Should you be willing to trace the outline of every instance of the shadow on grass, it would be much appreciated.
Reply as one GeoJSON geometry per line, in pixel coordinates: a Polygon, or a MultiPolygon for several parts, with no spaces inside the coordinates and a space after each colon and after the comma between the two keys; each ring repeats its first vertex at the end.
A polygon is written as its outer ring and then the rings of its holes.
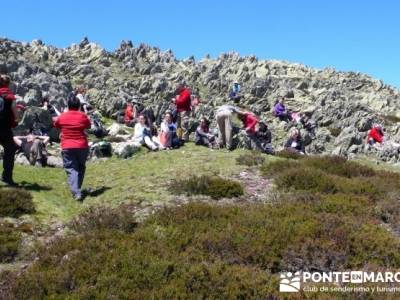
{"type": "Polygon", "coordinates": [[[83,190],[83,194],[84,198],[88,196],[92,197],[96,197],[102,194],[106,191],[112,188],[104,186],[102,186],[100,187],[87,189],[88,190],[83,190]]]}
{"type": "Polygon", "coordinates": [[[17,185],[16,186],[12,186],[4,185],[0,186],[0,188],[18,188],[23,189],[29,191],[48,191],[52,190],[52,187],[38,184],[39,183],[31,183],[24,181],[17,183],[17,185]]]}

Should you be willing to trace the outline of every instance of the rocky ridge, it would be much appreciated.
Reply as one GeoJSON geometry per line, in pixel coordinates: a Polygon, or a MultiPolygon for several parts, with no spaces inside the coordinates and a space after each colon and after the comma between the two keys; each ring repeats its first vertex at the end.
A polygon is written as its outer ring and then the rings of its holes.
{"type": "MultiPolygon", "coordinates": [[[[317,125],[316,136],[313,140],[305,134],[308,152],[315,153],[337,154],[348,156],[366,152],[364,142],[367,131],[375,121],[383,124],[387,135],[394,141],[400,141],[400,132],[397,123],[400,118],[400,91],[364,74],[352,72],[339,72],[329,68],[321,70],[310,68],[304,65],[272,60],[259,60],[254,56],[241,57],[236,53],[222,54],[214,60],[208,56],[197,62],[193,57],[178,61],[170,50],[162,51],[158,48],[142,44],[136,47],[129,41],[123,41],[118,49],[110,53],[86,38],[79,43],[63,49],[47,45],[37,39],[29,43],[16,42],[8,39],[0,39],[0,71],[10,74],[14,83],[12,88],[28,106],[38,105],[43,95],[49,95],[55,105],[63,106],[67,95],[76,85],[85,85],[88,89],[88,101],[105,115],[109,116],[123,107],[124,103],[135,97],[141,97],[145,105],[152,107],[157,116],[162,114],[178,83],[184,81],[191,87],[192,91],[200,96],[202,104],[196,114],[213,118],[214,108],[228,102],[228,93],[233,81],[238,80],[242,87],[243,96],[242,104],[255,113],[268,120],[274,135],[274,144],[279,150],[287,134],[287,126],[272,117],[271,110],[278,96],[286,96],[289,109],[310,112],[317,125]]],[[[378,158],[396,163],[400,157],[397,149],[386,149],[378,153],[378,158]]]]}

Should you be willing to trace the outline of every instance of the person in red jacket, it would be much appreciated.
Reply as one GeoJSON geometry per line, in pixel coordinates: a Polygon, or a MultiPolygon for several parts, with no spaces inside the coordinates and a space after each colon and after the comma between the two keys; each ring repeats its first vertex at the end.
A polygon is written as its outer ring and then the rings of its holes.
{"type": "Polygon", "coordinates": [[[252,113],[247,111],[239,111],[238,114],[238,118],[242,121],[244,130],[245,130],[248,135],[254,135],[256,131],[256,125],[257,125],[259,121],[257,117],[252,113]]]}
{"type": "Polygon", "coordinates": [[[14,142],[12,129],[17,125],[18,117],[18,112],[16,106],[16,98],[9,88],[9,85],[11,81],[10,77],[6,75],[0,75],[0,143],[4,149],[3,166],[2,181],[8,185],[15,186],[16,184],[13,180],[13,176],[14,160],[15,154],[17,147],[14,142]]]}
{"type": "Polygon", "coordinates": [[[179,84],[176,90],[177,97],[172,101],[175,103],[178,115],[177,122],[177,127],[182,130],[182,134],[180,137],[183,141],[187,142],[189,139],[189,123],[191,108],[191,93],[188,87],[182,84],[179,84]]]}
{"type": "Polygon", "coordinates": [[[135,109],[132,103],[127,103],[127,106],[125,110],[124,119],[125,125],[128,126],[132,127],[134,125],[135,121],[135,109]]]}
{"type": "Polygon", "coordinates": [[[382,128],[380,124],[375,124],[368,134],[367,141],[368,144],[373,145],[376,143],[381,144],[383,144],[384,140],[384,134],[382,128]]]}
{"type": "Polygon", "coordinates": [[[88,142],[85,130],[91,127],[91,123],[86,114],[80,111],[80,101],[74,94],[70,94],[68,101],[68,111],[63,113],[54,120],[54,127],[61,129],[61,144],[63,163],[68,179],[68,183],[74,199],[79,200],[83,200],[81,189],[85,173],[85,167],[88,154],[88,142]]]}

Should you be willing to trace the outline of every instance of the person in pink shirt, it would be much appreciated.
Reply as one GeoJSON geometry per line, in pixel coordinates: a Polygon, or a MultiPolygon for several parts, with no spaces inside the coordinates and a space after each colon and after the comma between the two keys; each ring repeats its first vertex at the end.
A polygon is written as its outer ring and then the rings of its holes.
{"type": "Polygon", "coordinates": [[[89,153],[88,142],[85,130],[91,127],[91,123],[86,114],[80,111],[80,101],[74,94],[70,94],[68,101],[68,110],[57,117],[54,122],[54,127],[61,129],[61,144],[63,163],[68,179],[68,183],[74,199],[79,200],[83,200],[81,190],[86,168],[86,161],[89,153]]]}

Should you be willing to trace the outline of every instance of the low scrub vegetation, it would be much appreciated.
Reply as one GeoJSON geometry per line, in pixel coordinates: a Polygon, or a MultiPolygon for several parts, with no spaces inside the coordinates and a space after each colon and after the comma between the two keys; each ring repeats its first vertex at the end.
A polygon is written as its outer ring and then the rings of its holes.
{"type": "Polygon", "coordinates": [[[293,159],[299,159],[304,157],[305,156],[293,151],[286,150],[276,151],[275,155],[282,158],[293,159]]]}
{"type": "Polygon", "coordinates": [[[132,205],[124,204],[117,208],[113,208],[105,206],[90,207],[89,209],[74,219],[71,223],[71,228],[80,233],[97,230],[111,229],[115,230],[119,230],[125,232],[133,232],[137,225],[137,223],[133,216],[132,205]]]}
{"type": "Polygon", "coordinates": [[[352,197],[340,194],[328,195],[302,193],[297,197],[294,193],[275,205],[232,205],[218,206],[202,203],[193,203],[179,207],[165,209],[150,217],[131,232],[117,229],[93,229],[79,235],[60,240],[41,253],[39,259],[23,275],[12,282],[11,293],[18,299],[31,299],[32,295],[38,299],[54,298],[99,299],[112,297],[129,299],[160,298],[238,298],[242,299],[279,298],[278,286],[279,272],[300,270],[340,270],[370,268],[400,268],[400,243],[392,234],[379,226],[371,208],[371,200],[364,196],[352,197]]]}
{"type": "Polygon", "coordinates": [[[342,130],[340,128],[336,127],[329,127],[328,130],[329,130],[331,135],[335,137],[338,137],[340,134],[342,130]]]}
{"type": "Polygon", "coordinates": [[[14,230],[12,226],[8,226],[5,224],[0,224],[0,263],[4,263],[11,262],[17,254],[20,243],[20,234],[15,230],[14,230]]]}
{"type": "Polygon", "coordinates": [[[192,176],[187,179],[179,180],[174,180],[171,185],[171,191],[176,194],[197,195],[204,195],[209,196],[214,199],[227,198],[231,198],[240,196],[244,194],[243,186],[238,182],[232,180],[226,179],[220,177],[215,175],[212,176],[204,175],[201,176],[192,176]]]}
{"type": "Polygon", "coordinates": [[[399,226],[399,219],[397,216],[400,212],[400,207],[397,200],[400,196],[400,174],[386,171],[377,171],[367,167],[340,157],[330,157],[326,156],[316,157],[311,156],[298,160],[275,161],[264,165],[260,169],[265,176],[274,177],[277,188],[289,194],[309,193],[330,194],[341,194],[347,197],[354,197],[363,196],[370,200],[370,208],[378,215],[382,221],[390,223],[395,226],[399,226]]]}
{"type": "Polygon", "coordinates": [[[20,189],[7,188],[3,189],[0,189],[0,217],[18,217],[24,214],[29,214],[35,212],[35,208],[33,203],[31,194],[27,191],[20,189]]]}
{"type": "Polygon", "coordinates": [[[238,165],[242,165],[251,166],[261,165],[265,162],[265,158],[262,156],[260,152],[253,151],[245,154],[243,154],[236,158],[236,162],[238,165]]]}

